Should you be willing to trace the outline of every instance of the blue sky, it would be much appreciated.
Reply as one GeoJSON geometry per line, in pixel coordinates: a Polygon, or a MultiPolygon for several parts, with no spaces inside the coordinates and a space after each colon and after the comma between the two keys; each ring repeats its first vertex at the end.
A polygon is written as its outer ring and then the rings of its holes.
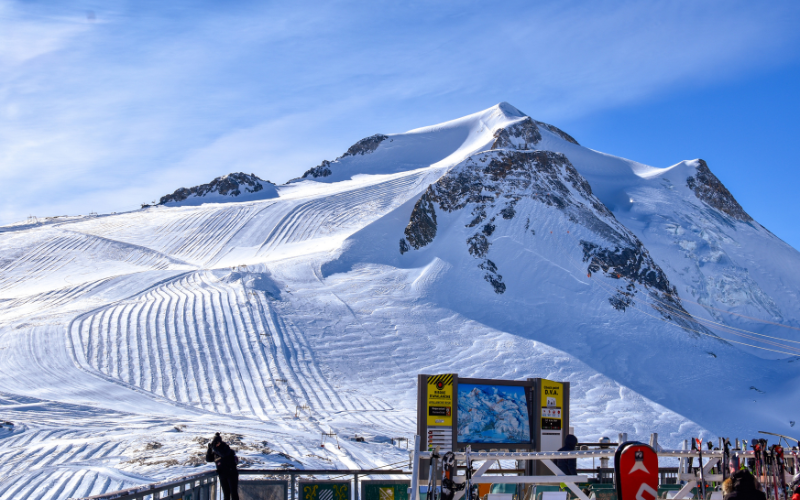
{"type": "Polygon", "coordinates": [[[251,172],[280,183],[327,159],[334,159],[359,139],[377,132],[394,133],[455,118],[507,101],[535,118],[560,126],[588,147],[660,167],[702,157],[753,217],[795,248],[800,248],[800,206],[793,195],[800,178],[794,147],[800,134],[800,29],[800,2],[468,2],[368,2],[23,2],[0,0],[0,224],[37,216],[130,210],[179,188],[206,182],[229,171],[251,172]]]}

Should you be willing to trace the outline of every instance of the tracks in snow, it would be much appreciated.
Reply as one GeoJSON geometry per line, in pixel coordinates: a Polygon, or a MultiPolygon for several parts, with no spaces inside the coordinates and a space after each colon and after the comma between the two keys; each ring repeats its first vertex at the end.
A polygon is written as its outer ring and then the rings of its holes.
{"type": "Polygon", "coordinates": [[[216,254],[234,234],[256,214],[272,205],[274,201],[257,203],[226,205],[213,205],[179,209],[136,212],[122,215],[117,218],[106,218],[70,225],[73,230],[119,241],[143,246],[195,265],[202,265],[216,254]]]}
{"type": "Polygon", "coordinates": [[[52,228],[46,236],[16,251],[14,256],[4,261],[0,267],[0,295],[18,299],[26,290],[49,291],[58,294],[57,290],[64,290],[63,286],[84,283],[89,283],[119,274],[126,274],[146,270],[191,269],[190,265],[145,247],[120,242],[100,237],[52,228]]]}
{"type": "Polygon", "coordinates": [[[325,414],[342,411],[387,410],[389,406],[375,400],[341,394],[329,384],[320,369],[313,349],[300,331],[275,311],[265,293],[247,288],[241,280],[227,281],[209,270],[185,275],[133,298],[79,317],[69,327],[80,362],[86,367],[98,371],[108,377],[166,398],[217,413],[242,415],[267,420],[276,413],[284,416],[295,411],[296,404],[308,404],[314,412],[325,414]]]}
{"type": "Polygon", "coordinates": [[[98,407],[86,419],[67,402],[51,416],[38,410],[39,403],[20,404],[15,434],[0,433],[1,444],[14,452],[0,457],[0,500],[79,497],[132,486],[153,479],[126,473],[118,469],[155,472],[127,459],[150,429],[158,433],[179,414],[190,426],[206,425],[207,413],[235,416],[223,425],[247,435],[249,427],[269,434],[270,446],[312,466],[350,465],[360,461],[347,441],[337,451],[319,449],[319,430],[338,429],[341,440],[364,425],[383,435],[412,425],[406,414],[372,395],[373,389],[365,379],[351,384],[351,366],[333,373],[337,342],[308,330],[285,305],[253,287],[252,274],[198,268],[239,264],[240,258],[264,262],[337,247],[346,237],[410,199],[427,185],[424,171],[352,186],[302,197],[255,202],[150,210],[63,223],[11,233],[0,239],[0,301],[5,314],[0,321],[26,319],[32,312],[62,318],[71,311],[85,311],[68,324],[48,326],[47,337],[71,372],[45,364],[40,369],[27,369],[20,349],[43,351],[38,345],[44,334],[28,325],[10,336],[5,359],[21,363],[9,390],[24,395],[23,382],[51,380],[50,388],[68,373],[79,375],[67,397],[46,390],[42,397],[74,402],[94,401],[107,408],[119,408],[119,395],[131,394],[124,417],[98,407]],[[72,349],[61,350],[64,326],[72,349]],[[294,418],[297,405],[311,407],[294,418]],[[135,425],[129,420],[133,414],[144,416],[135,425]],[[74,368],[73,358],[89,375],[74,368]]]}
{"type": "Polygon", "coordinates": [[[409,199],[409,194],[419,188],[424,176],[420,174],[403,176],[377,184],[319,198],[299,204],[287,213],[274,227],[260,246],[256,256],[266,257],[283,246],[314,239],[340,235],[345,238],[354,230],[361,228],[409,199]]]}

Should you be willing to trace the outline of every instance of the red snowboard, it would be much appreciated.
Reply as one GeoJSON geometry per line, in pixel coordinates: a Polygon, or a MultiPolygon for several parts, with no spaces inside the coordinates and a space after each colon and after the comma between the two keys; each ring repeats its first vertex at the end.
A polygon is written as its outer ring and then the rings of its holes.
{"type": "Polygon", "coordinates": [[[657,453],[648,445],[636,442],[626,442],[619,447],[615,455],[615,466],[618,500],[658,500],[658,460],[657,453]]]}

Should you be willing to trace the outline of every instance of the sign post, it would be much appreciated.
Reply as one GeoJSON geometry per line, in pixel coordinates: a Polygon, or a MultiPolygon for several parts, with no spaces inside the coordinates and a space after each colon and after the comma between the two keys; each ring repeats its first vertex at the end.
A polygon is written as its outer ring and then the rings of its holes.
{"type": "Polygon", "coordinates": [[[617,500],[658,500],[658,456],[655,450],[647,444],[636,442],[625,442],[620,445],[615,454],[615,469],[617,500]]]}

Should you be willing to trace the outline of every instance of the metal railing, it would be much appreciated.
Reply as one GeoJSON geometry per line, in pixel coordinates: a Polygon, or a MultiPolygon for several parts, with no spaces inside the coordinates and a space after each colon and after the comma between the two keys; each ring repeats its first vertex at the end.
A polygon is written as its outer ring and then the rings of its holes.
{"type": "MultiPolygon", "coordinates": [[[[205,472],[170,480],[108,493],[73,500],[177,500],[188,498],[195,500],[216,500],[220,491],[216,484],[218,475],[215,469],[205,472]]],[[[278,476],[282,478],[288,477],[288,494],[289,500],[296,500],[299,495],[295,492],[298,479],[304,476],[342,476],[353,480],[353,500],[358,500],[358,490],[359,478],[370,476],[403,475],[410,475],[412,471],[377,469],[311,469],[307,470],[299,469],[239,469],[239,476],[278,476]]]]}
{"type": "Polygon", "coordinates": [[[214,500],[216,496],[216,484],[217,472],[214,470],[165,481],[104,494],[87,497],[82,500],[143,500],[147,498],[163,500],[178,500],[190,495],[193,500],[214,500]]]}
{"type": "MultiPolygon", "coordinates": [[[[579,483],[588,483],[588,474],[565,475],[552,461],[558,459],[583,459],[592,458],[609,459],[614,457],[616,449],[595,450],[528,452],[472,452],[469,457],[471,461],[483,463],[472,476],[472,484],[538,484],[545,485],[563,483],[579,500],[589,500],[588,496],[579,488],[579,483]],[[552,475],[527,476],[507,476],[485,475],[494,462],[501,461],[538,461],[550,470],[552,475]]],[[[683,499],[692,497],[692,490],[700,479],[699,468],[688,468],[689,459],[699,459],[698,450],[666,450],[659,447],[657,454],[659,458],[679,458],[680,464],[677,470],[664,471],[662,477],[666,480],[667,474],[673,475],[676,484],[684,483],[672,498],[683,499]]],[[[717,467],[718,472],[723,453],[719,450],[709,450],[702,453],[703,459],[707,461],[702,466],[702,476],[706,481],[719,482],[723,481],[723,475],[719,473],[711,474],[712,468],[717,467]]],[[[419,500],[420,470],[423,461],[431,459],[432,451],[413,451],[413,470],[410,500],[419,500]]],[[[752,458],[752,451],[737,450],[736,454],[741,458],[752,458]]],[[[467,454],[460,452],[455,452],[456,461],[464,462],[467,454]]],[[[457,476],[453,482],[465,483],[465,476],[457,476]]],[[[458,500],[464,495],[462,490],[454,495],[454,500],[458,500]]],[[[420,437],[415,436],[415,450],[419,449],[420,437]]],[[[601,469],[597,473],[604,474],[612,469],[601,469]]]]}

